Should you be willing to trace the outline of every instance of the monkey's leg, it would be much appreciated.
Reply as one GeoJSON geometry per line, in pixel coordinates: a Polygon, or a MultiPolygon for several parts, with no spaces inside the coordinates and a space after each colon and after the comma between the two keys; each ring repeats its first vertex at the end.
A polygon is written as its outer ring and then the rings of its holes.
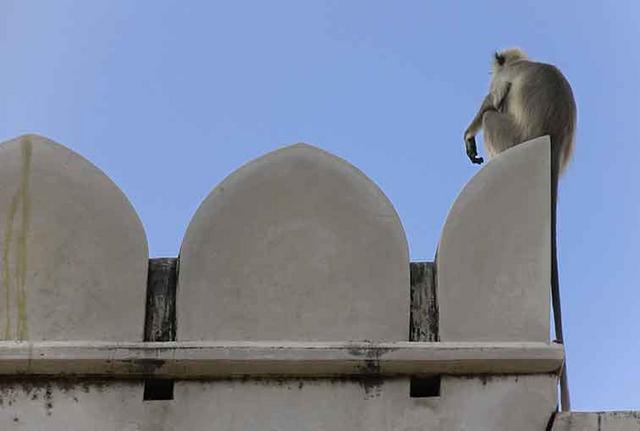
{"type": "Polygon", "coordinates": [[[492,157],[501,152],[520,143],[520,134],[516,125],[512,118],[509,114],[495,111],[487,111],[483,116],[484,144],[487,151],[492,157]]]}

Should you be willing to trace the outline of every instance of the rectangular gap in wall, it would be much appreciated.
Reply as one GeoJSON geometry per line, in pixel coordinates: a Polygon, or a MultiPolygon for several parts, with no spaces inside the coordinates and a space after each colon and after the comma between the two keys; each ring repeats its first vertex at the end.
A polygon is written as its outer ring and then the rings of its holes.
{"type": "Polygon", "coordinates": [[[145,381],[143,400],[145,401],[168,400],[173,400],[174,396],[174,381],[170,379],[150,379],[145,381]]]}
{"type": "MultiPolygon", "coordinates": [[[[178,258],[154,258],[149,260],[149,264],[147,284],[147,297],[144,336],[144,341],[153,342],[176,341],[176,312],[175,305],[177,282],[178,258]]],[[[174,400],[174,381],[170,379],[157,379],[151,378],[145,380],[143,400],[147,401],[164,400],[174,400]]]]}
{"type": "Polygon", "coordinates": [[[440,396],[441,376],[436,374],[435,376],[419,377],[412,377],[410,381],[410,398],[419,398],[436,397],[440,396]]]}

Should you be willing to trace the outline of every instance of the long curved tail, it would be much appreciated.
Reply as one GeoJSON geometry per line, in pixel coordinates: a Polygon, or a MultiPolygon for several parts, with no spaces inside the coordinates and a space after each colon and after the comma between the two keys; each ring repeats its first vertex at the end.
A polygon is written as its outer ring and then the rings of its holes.
{"type": "MultiPolygon", "coordinates": [[[[557,246],[557,207],[558,183],[560,172],[566,159],[563,159],[564,154],[558,154],[552,150],[551,181],[551,284],[551,289],[555,335],[558,342],[564,344],[560,293],[558,269],[557,246]]],[[[560,378],[560,385],[561,411],[571,411],[567,372],[566,348],[565,350],[565,362],[561,371],[560,378]]]]}

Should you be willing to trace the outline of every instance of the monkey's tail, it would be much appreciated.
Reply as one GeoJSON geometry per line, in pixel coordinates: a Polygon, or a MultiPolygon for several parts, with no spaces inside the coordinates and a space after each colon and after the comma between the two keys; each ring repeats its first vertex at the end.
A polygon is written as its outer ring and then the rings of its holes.
{"type": "MultiPolygon", "coordinates": [[[[555,335],[558,342],[564,345],[561,305],[559,282],[557,248],[557,205],[558,187],[562,156],[552,149],[551,172],[551,268],[551,287],[555,335]]],[[[560,372],[560,387],[561,411],[571,411],[567,372],[566,348],[565,350],[565,360],[562,368],[560,372]]]]}
{"type": "Polygon", "coordinates": [[[546,426],[545,431],[552,431],[558,411],[558,407],[557,405],[555,409],[550,416],[546,426]]]}

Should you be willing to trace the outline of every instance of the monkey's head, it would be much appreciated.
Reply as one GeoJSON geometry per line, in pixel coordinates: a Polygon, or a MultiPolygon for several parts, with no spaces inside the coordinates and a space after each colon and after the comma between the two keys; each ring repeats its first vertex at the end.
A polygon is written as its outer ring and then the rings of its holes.
{"type": "Polygon", "coordinates": [[[494,71],[502,67],[510,64],[520,60],[527,59],[526,53],[522,50],[518,48],[511,48],[501,51],[496,51],[494,55],[493,64],[493,69],[494,71]]]}

